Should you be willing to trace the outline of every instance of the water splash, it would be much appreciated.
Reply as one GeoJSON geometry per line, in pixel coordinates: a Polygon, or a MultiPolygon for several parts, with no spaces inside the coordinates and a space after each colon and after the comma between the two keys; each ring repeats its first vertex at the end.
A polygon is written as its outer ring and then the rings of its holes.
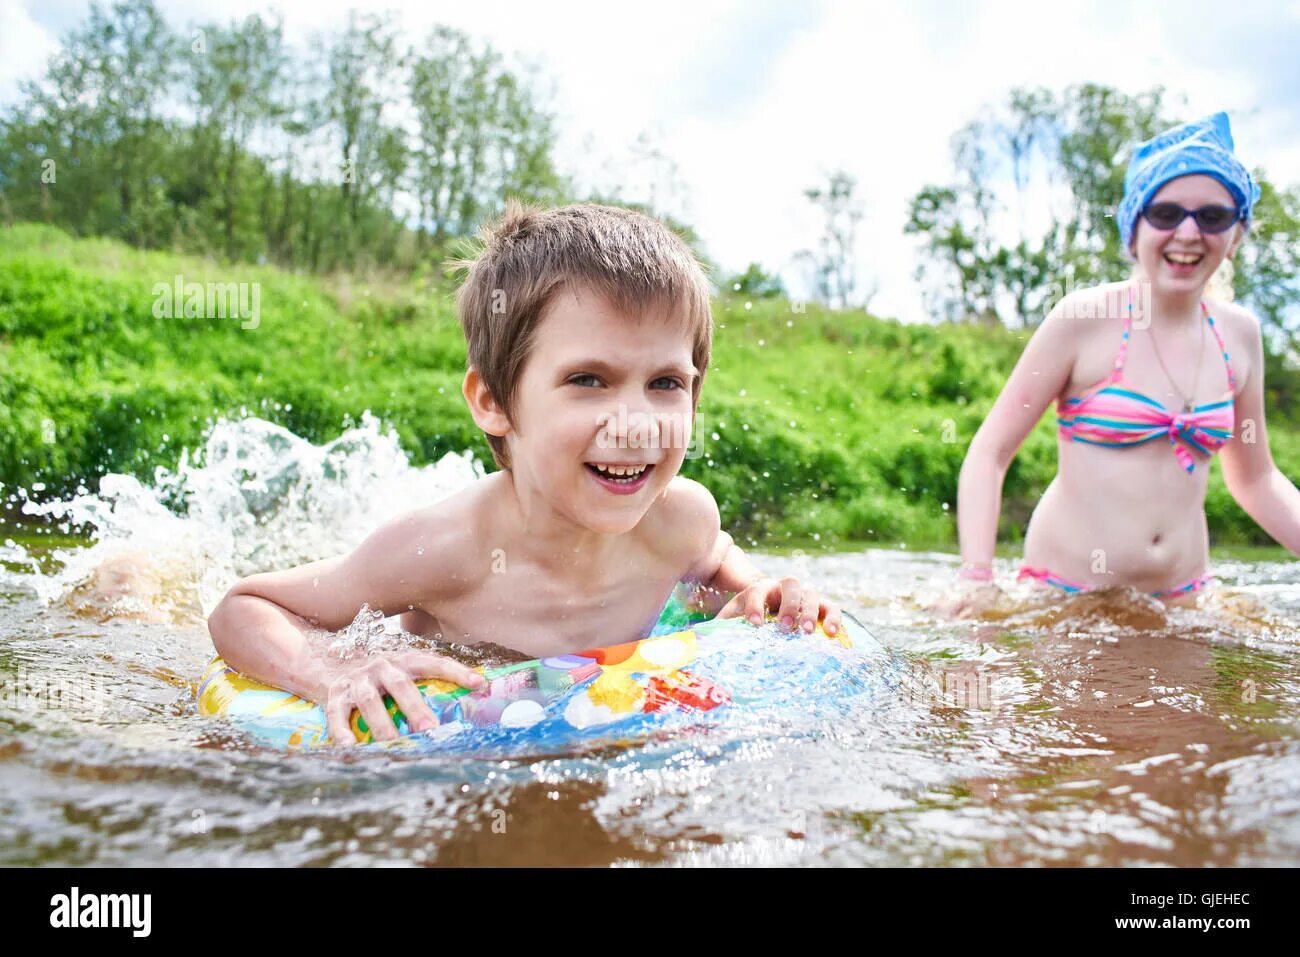
{"type": "Polygon", "coordinates": [[[92,546],[52,550],[55,572],[42,573],[39,558],[21,544],[9,540],[0,559],[28,571],[0,572],[0,583],[32,590],[45,604],[60,603],[83,615],[103,619],[123,616],[156,621],[193,622],[206,616],[235,581],[249,574],[294,566],[349,551],[389,518],[442,500],[483,476],[482,466],[467,453],[445,455],[438,463],[414,468],[395,434],[367,411],[357,426],[318,446],[260,418],[218,421],[195,456],[183,449],[174,470],[158,468],[151,486],[122,473],[103,476],[95,493],[85,491],[68,500],[34,501],[20,489],[21,514],[53,522],[65,534],[88,528],[92,546]]]}
{"type": "Polygon", "coordinates": [[[384,644],[386,632],[384,622],[385,617],[381,609],[372,610],[368,603],[363,603],[352,622],[329,643],[327,650],[330,656],[340,661],[344,661],[367,656],[384,644]]]}

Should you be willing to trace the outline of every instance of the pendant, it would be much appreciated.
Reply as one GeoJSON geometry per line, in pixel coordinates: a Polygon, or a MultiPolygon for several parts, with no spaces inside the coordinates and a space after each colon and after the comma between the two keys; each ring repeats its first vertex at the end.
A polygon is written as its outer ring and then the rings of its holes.
{"type": "Polygon", "coordinates": [[[1189,400],[1185,400],[1184,405],[1184,412],[1191,412],[1195,409],[1193,403],[1189,400]]]}

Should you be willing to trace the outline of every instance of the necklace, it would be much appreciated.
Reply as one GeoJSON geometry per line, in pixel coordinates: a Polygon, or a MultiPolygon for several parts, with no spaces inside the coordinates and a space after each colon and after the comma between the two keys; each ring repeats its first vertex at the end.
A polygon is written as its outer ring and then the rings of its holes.
{"type": "Polygon", "coordinates": [[[1200,376],[1205,343],[1205,329],[1206,323],[1201,323],[1200,347],[1198,353],[1195,374],[1190,392],[1184,396],[1161,358],[1153,329],[1150,335],[1154,353],[1161,368],[1176,394],[1182,399],[1182,407],[1184,412],[1191,412],[1194,408],[1193,402],[1200,376]]]}

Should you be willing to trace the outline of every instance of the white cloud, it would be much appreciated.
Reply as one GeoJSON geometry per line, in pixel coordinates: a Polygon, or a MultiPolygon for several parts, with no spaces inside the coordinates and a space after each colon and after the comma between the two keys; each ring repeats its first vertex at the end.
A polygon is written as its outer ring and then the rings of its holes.
{"type": "Polygon", "coordinates": [[[39,75],[48,57],[56,47],[55,39],[33,20],[19,0],[0,0],[0,104],[10,102],[18,95],[20,80],[39,75]]]}

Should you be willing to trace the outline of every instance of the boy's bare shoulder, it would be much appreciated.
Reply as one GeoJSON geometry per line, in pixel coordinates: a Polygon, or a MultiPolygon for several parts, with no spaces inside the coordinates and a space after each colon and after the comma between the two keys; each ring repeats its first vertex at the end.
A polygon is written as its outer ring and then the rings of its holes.
{"type": "Polygon", "coordinates": [[[677,475],[643,520],[651,536],[652,545],[658,553],[695,562],[707,556],[721,532],[720,513],[715,499],[709,490],[696,481],[677,475]]]}
{"type": "Polygon", "coordinates": [[[461,593],[480,577],[471,573],[481,566],[485,573],[490,566],[492,549],[501,545],[492,541],[491,508],[500,491],[495,476],[489,476],[445,499],[395,518],[385,529],[392,534],[387,543],[401,555],[403,566],[409,569],[412,581],[429,600],[447,599],[461,593]]]}

